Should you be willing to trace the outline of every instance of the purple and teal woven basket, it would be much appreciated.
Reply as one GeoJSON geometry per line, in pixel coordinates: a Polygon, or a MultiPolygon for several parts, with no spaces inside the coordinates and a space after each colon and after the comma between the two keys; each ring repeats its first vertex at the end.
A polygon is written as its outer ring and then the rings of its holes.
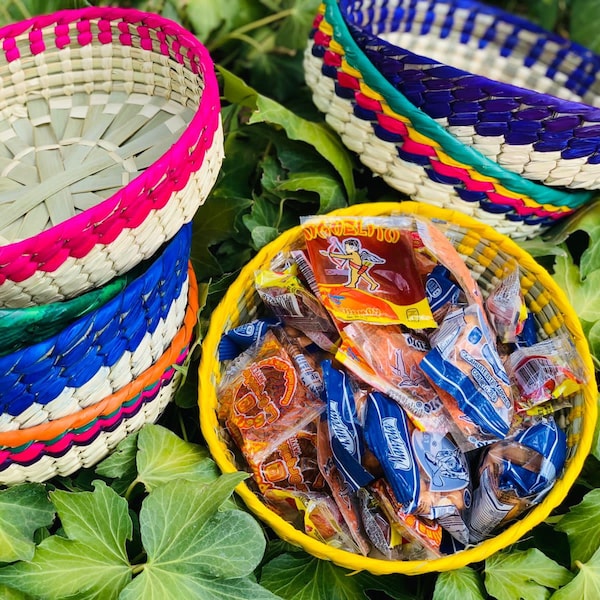
{"type": "Polygon", "coordinates": [[[343,2],[339,4],[334,0],[325,0],[316,17],[305,54],[304,67],[307,84],[312,89],[314,103],[325,115],[327,121],[340,135],[346,146],[357,153],[363,164],[380,176],[392,187],[408,195],[411,199],[463,212],[493,226],[501,232],[516,239],[532,238],[571,214],[594,198],[593,191],[551,187],[528,179],[507,169],[482,153],[473,145],[464,143],[434,119],[409,101],[405,95],[385,77],[376,63],[387,60],[384,53],[370,57],[353,36],[342,9],[361,11],[362,6],[378,8],[366,16],[384,19],[386,4],[381,2],[343,2]]]}
{"type": "Polygon", "coordinates": [[[414,105],[434,119],[464,143],[471,145],[509,170],[549,185],[596,189],[600,186],[600,57],[585,47],[565,39],[519,17],[473,0],[367,0],[361,1],[339,0],[340,12],[358,46],[386,79],[414,105]]]}

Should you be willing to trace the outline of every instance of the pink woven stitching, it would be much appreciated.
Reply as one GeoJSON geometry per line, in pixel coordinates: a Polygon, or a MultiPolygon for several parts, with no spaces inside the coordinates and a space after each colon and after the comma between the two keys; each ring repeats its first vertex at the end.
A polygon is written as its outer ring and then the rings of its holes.
{"type": "MultiPolygon", "coordinates": [[[[82,258],[94,245],[113,241],[122,230],[138,226],[152,210],[160,209],[168,202],[172,193],[184,188],[191,174],[198,169],[211,146],[219,121],[220,100],[218,86],[212,61],[207,50],[192,34],[173,22],[156,15],[132,9],[91,7],[77,10],[66,10],[36,17],[0,28],[0,37],[6,60],[10,62],[21,57],[14,38],[26,32],[54,26],[55,44],[59,49],[73,43],[88,44],[94,40],[89,21],[98,20],[98,40],[104,44],[112,40],[111,28],[114,21],[130,45],[132,41],[129,24],[136,24],[138,32],[157,31],[161,54],[172,54],[177,61],[188,66],[195,73],[202,73],[204,80],[204,88],[199,107],[191,122],[174,145],[158,160],[124,188],[103,202],[33,237],[0,248],[0,285],[7,279],[22,281],[34,274],[36,270],[53,271],[69,257],[82,258]],[[49,249],[53,258],[45,261],[39,260],[49,249]],[[74,22],[79,33],[77,37],[71,35],[71,26],[74,22]]],[[[152,40],[149,36],[143,38],[152,50],[152,40]]]]}

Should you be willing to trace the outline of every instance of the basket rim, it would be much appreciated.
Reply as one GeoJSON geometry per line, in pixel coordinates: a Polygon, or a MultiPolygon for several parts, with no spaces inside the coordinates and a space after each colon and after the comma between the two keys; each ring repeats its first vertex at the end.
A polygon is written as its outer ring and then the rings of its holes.
{"type": "MultiPolygon", "coordinates": [[[[202,160],[198,168],[202,168],[202,162],[213,147],[212,141],[220,124],[220,95],[213,62],[207,49],[194,35],[176,22],[156,14],[128,8],[92,6],[79,9],[68,9],[29,18],[0,28],[0,38],[5,45],[7,40],[24,33],[53,25],[67,25],[77,22],[101,19],[116,20],[130,24],[141,23],[153,28],[166,28],[188,52],[189,57],[192,52],[199,57],[198,76],[202,78],[204,84],[199,103],[194,115],[176,141],[153,163],[117,192],[99,203],[30,237],[0,246],[0,266],[22,255],[35,255],[40,246],[48,246],[57,241],[64,242],[110,215],[117,217],[125,207],[138,203],[140,199],[165,179],[165,175],[173,175],[171,164],[182,165],[190,163],[194,153],[200,153],[202,160]]],[[[2,61],[10,62],[5,51],[2,61]]],[[[179,177],[177,183],[180,188],[184,181],[179,177]]],[[[70,42],[78,44],[76,35],[70,42]]],[[[190,177],[191,171],[186,173],[185,180],[190,177]]],[[[87,45],[99,42],[92,39],[87,45]]],[[[151,54],[159,54],[153,49],[151,54]]]]}
{"type": "Polygon", "coordinates": [[[29,428],[10,431],[0,432],[0,447],[18,447],[32,441],[49,441],[60,435],[65,431],[86,425],[92,420],[107,415],[116,410],[129,399],[155,384],[160,375],[175,365],[180,354],[189,343],[194,333],[197,320],[199,307],[198,284],[191,261],[188,261],[188,302],[183,323],[167,349],[157,361],[130,383],[98,402],[82,409],[75,413],[44,423],[29,428]]]}
{"type": "Polygon", "coordinates": [[[474,148],[463,144],[443,127],[423,111],[414,106],[404,95],[385,79],[357,44],[350,33],[336,0],[322,0],[324,8],[324,18],[333,30],[333,37],[342,47],[348,64],[359,71],[367,85],[384,98],[392,110],[408,118],[418,132],[425,135],[439,144],[445,153],[454,159],[467,165],[486,176],[495,178],[510,191],[524,194],[541,204],[574,208],[580,207],[593,197],[593,192],[589,190],[564,190],[544,185],[509,171],[474,148]]]}
{"type": "MultiPolygon", "coordinates": [[[[475,546],[447,556],[426,561],[392,561],[366,557],[337,549],[309,537],[265,506],[243,481],[235,489],[250,510],[285,540],[302,547],[315,556],[333,561],[337,565],[356,571],[366,570],[376,574],[400,573],[412,575],[457,569],[471,563],[481,561],[518,540],[533,527],[539,524],[563,501],[576,479],[591,448],[597,416],[597,394],[594,369],[588,345],[579,320],[563,292],[545,269],[508,237],[456,210],[444,209],[412,201],[399,202],[386,202],[355,205],[328,213],[332,215],[378,216],[393,212],[406,213],[435,220],[441,220],[482,233],[491,242],[498,244],[499,248],[518,258],[520,264],[535,274],[544,287],[552,289],[554,302],[563,310],[566,326],[571,334],[582,359],[589,380],[583,392],[584,400],[581,436],[575,452],[561,478],[555,484],[542,503],[535,507],[522,518],[494,537],[475,546]]],[[[198,397],[201,430],[212,457],[223,472],[233,472],[238,470],[228,457],[226,446],[217,436],[218,423],[216,413],[218,401],[211,377],[223,325],[237,303],[237,299],[246,289],[244,282],[250,281],[255,271],[301,234],[301,227],[297,226],[287,231],[262,249],[242,270],[213,313],[202,347],[202,356],[199,368],[199,392],[198,397]]]]}
{"type": "MultiPolygon", "coordinates": [[[[431,5],[439,3],[459,8],[467,8],[475,10],[480,13],[500,17],[506,22],[517,25],[528,31],[544,35],[545,40],[554,42],[560,46],[562,50],[572,51],[587,58],[596,64],[596,68],[600,70],[600,56],[585,46],[554,33],[518,15],[514,15],[498,7],[483,4],[475,0],[434,0],[431,5]]],[[[569,114],[575,114],[574,107],[581,107],[581,112],[590,113],[598,119],[600,118],[600,108],[581,102],[561,98],[555,95],[508,83],[500,82],[490,79],[484,75],[477,75],[478,78],[500,86],[505,89],[519,91],[538,99],[550,98],[561,104],[569,114]]],[[[401,48],[409,55],[424,59],[428,64],[444,66],[446,70],[454,72],[456,76],[467,75],[476,75],[471,72],[413,52],[405,48],[401,48]]],[[[355,14],[357,10],[351,10],[354,0],[339,0],[340,11],[346,10],[345,15],[355,14]]],[[[368,36],[378,40],[381,44],[390,47],[399,47],[374,34],[366,32],[368,36]]],[[[365,33],[364,27],[353,22],[353,26],[365,33]]]]}

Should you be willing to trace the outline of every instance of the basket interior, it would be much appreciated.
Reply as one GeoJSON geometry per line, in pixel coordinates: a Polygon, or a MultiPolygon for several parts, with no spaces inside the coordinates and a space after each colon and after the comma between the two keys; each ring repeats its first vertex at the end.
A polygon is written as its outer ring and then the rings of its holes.
{"type": "Polygon", "coordinates": [[[10,243],[30,237],[98,204],[120,190],[156,161],[175,143],[192,120],[200,104],[204,83],[202,76],[184,60],[178,60],[172,43],[162,41],[161,52],[153,47],[158,45],[154,31],[141,38],[132,26],[126,44],[117,43],[124,30],[121,22],[103,20],[89,20],[89,37],[82,46],[78,44],[77,29],[68,42],[60,43],[54,25],[39,29],[37,43],[43,43],[45,50],[37,53],[28,32],[11,39],[20,58],[0,63],[0,205],[3,217],[0,226],[0,243],[10,243]],[[107,40],[106,35],[114,42],[100,43],[92,40],[107,40]]]}
{"type": "MultiPolygon", "coordinates": [[[[391,0],[383,3],[386,9],[371,13],[365,3],[347,3],[346,14],[349,21],[394,46],[406,49],[413,53],[489,79],[533,90],[576,102],[583,101],[592,106],[600,106],[600,81],[598,77],[598,59],[590,53],[582,54],[569,47],[569,43],[513,17],[478,7],[476,3],[418,1],[409,3],[403,0],[391,0]]],[[[437,66],[426,61],[414,67],[427,69],[437,66]]]]}
{"type": "MultiPolygon", "coordinates": [[[[559,480],[543,502],[495,537],[458,553],[429,561],[389,561],[359,556],[327,546],[296,530],[263,504],[246,484],[241,485],[239,491],[249,508],[265,521],[284,539],[300,546],[313,555],[331,560],[350,569],[365,569],[378,574],[402,572],[412,574],[453,569],[480,560],[516,541],[534,526],[538,524],[562,501],[578,474],[589,449],[596,419],[595,405],[596,391],[592,365],[587,344],[575,315],[549,275],[511,241],[487,227],[453,211],[437,209],[407,201],[401,205],[417,207],[410,210],[429,217],[439,214],[448,221],[440,225],[469,267],[485,295],[501,275],[505,263],[518,261],[521,268],[521,283],[526,303],[534,314],[540,339],[565,333],[571,336],[578,348],[588,375],[588,383],[585,389],[573,397],[572,406],[556,414],[557,421],[567,434],[568,452],[566,466],[559,480]],[[485,235],[493,233],[491,240],[485,235]]],[[[261,302],[253,286],[253,271],[269,264],[276,254],[302,238],[301,230],[297,228],[288,232],[266,248],[246,267],[214,313],[203,347],[203,357],[200,367],[200,393],[199,398],[202,429],[210,451],[223,471],[245,470],[232,447],[229,435],[217,418],[218,399],[216,390],[222,373],[216,356],[221,333],[255,318],[261,302]]],[[[369,209],[358,205],[339,213],[369,215],[394,213],[397,203],[369,209]]]]}

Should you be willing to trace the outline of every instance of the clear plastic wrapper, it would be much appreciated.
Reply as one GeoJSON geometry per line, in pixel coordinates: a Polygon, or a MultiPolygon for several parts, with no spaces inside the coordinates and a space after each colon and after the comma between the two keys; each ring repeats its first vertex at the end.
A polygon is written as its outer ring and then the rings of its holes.
{"type": "Polygon", "coordinates": [[[324,419],[320,419],[318,426],[317,455],[319,468],[331,491],[334,500],[361,554],[368,555],[371,548],[363,528],[358,498],[355,491],[347,482],[344,476],[338,468],[331,447],[328,422],[324,419]]]}
{"type": "Polygon", "coordinates": [[[490,292],[485,302],[485,306],[490,320],[490,324],[495,331],[500,341],[504,343],[516,342],[523,329],[527,315],[527,310],[520,287],[519,269],[516,264],[511,270],[507,270],[504,276],[490,292]]]}
{"type": "Polygon", "coordinates": [[[479,470],[479,486],[474,490],[473,503],[469,515],[470,543],[477,543],[492,535],[501,527],[512,521],[530,507],[540,502],[551,488],[564,465],[567,450],[565,434],[557,425],[553,418],[549,417],[517,434],[512,438],[498,442],[487,448],[479,470]]]}
{"type": "Polygon", "coordinates": [[[413,451],[411,441],[411,434],[413,427],[404,411],[397,403],[378,392],[371,392],[368,397],[364,428],[365,439],[368,446],[380,463],[386,478],[391,486],[398,501],[402,504],[404,513],[412,513],[417,510],[420,491],[420,472],[413,451]]]}
{"type": "Polygon", "coordinates": [[[495,337],[490,330],[482,310],[476,303],[447,314],[440,328],[431,336],[432,349],[420,363],[420,367],[433,385],[440,391],[440,395],[455,424],[469,444],[477,446],[505,437],[509,430],[513,412],[512,394],[509,379],[496,348],[495,337]]]}
{"type": "Polygon", "coordinates": [[[279,319],[271,318],[265,319],[257,319],[232,329],[224,333],[221,338],[218,348],[219,354],[219,360],[224,361],[233,359],[254,344],[264,336],[269,328],[280,323],[279,319]]]}
{"type": "Polygon", "coordinates": [[[335,352],[337,346],[338,332],[327,312],[317,298],[307,289],[296,275],[289,273],[264,270],[255,273],[255,287],[263,302],[269,307],[273,314],[285,323],[301,331],[322,349],[328,352],[335,352]]]}
{"type": "Polygon", "coordinates": [[[293,490],[303,492],[322,491],[326,486],[318,464],[318,437],[317,426],[316,422],[310,422],[305,427],[283,442],[270,454],[266,458],[259,462],[252,459],[248,461],[252,471],[254,479],[260,492],[268,499],[274,489],[293,490]]]}
{"type": "Polygon", "coordinates": [[[336,504],[329,494],[293,492],[274,489],[269,499],[276,510],[284,504],[290,509],[295,510],[297,515],[301,517],[301,526],[305,533],[316,540],[346,551],[358,553],[359,549],[353,539],[342,515],[336,504]]]}
{"type": "Polygon", "coordinates": [[[320,415],[326,405],[302,385],[301,379],[292,359],[272,332],[268,331],[260,343],[248,349],[228,366],[219,388],[220,406],[219,415],[248,462],[259,463],[276,450],[278,446],[320,415]]]}
{"type": "Polygon", "coordinates": [[[402,406],[416,426],[423,429],[446,432],[448,427],[448,416],[436,391],[431,385],[418,365],[429,350],[428,341],[414,332],[403,332],[397,325],[381,326],[362,323],[353,323],[346,326],[342,333],[342,343],[335,357],[347,368],[379,391],[392,398],[402,406]]]}
{"type": "Polygon", "coordinates": [[[310,261],[324,306],[335,319],[344,322],[359,321],[382,324],[401,323],[414,328],[436,327],[416,264],[414,255],[410,219],[387,217],[311,217],[302,221],[310,261]]]}
{"type": "Polygon", "coordinates": [[[584,370],[575,347],[571,341],[564,336],[556,336],[527,347],[517,347],[509,356],[506,362],[508,373],[515,389],[515,404],[518,411],[527,411],[538,405],[551,401],[559,401],[562,397],[566,397],[580,390],[585,382],[584,370]]]}
{"type": "Polygon", "coordinates": [[[382,510],[390,522],[392,528],[397,530],[403,536],[403,543],[402,550],[404,559],[411,560],[424,560],[441,557],[440,546],[442,538],[442,529],[439,524],[414,514],[409,514],[405,512],[402,504],[396,499],[393,489],[386,480],[380,479],[370,485],[370,489],[382,510]]]}
{"type": "Polygon", "coordinates": [[[326,394],[328,428],[333,460],[350,488],[354,491],[368,484],[374,478],[362,465],[362,460],[365,450],[362,427],[354,397],[354,393],[348,374],[333,367],[331,361],[325,360],[322,365],[326,394]]]}

